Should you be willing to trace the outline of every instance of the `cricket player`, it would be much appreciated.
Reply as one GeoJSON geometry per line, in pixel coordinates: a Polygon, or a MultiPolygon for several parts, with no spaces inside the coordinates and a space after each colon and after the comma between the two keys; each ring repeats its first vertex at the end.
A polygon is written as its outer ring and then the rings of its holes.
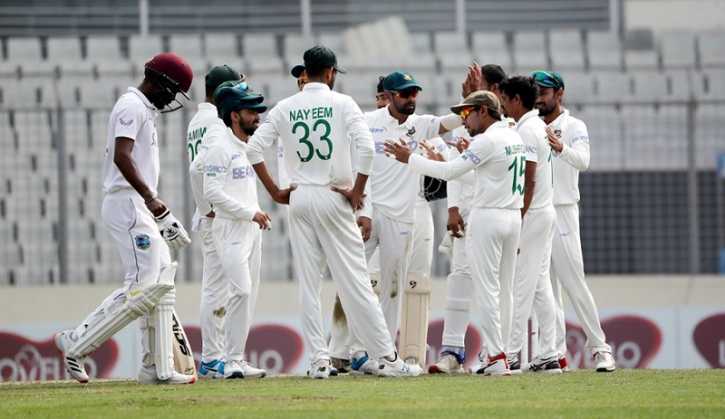
{"type": "Polygon", "coordinates": [[[219,378],[223,376],[224,361],[222,357],[224,347],[222,343],[224,319],[223,313],[227,311],[228,294],[224,273],[219,255],[213,243],[211,228],[215,214],[212,208],[203,198],[203,177],[202,166],[193,164],[196,157],[210,146],[210,139],[205,136],[212,125],[224,123],[219,117],[213,98],[214,90],[225,81],[244,82],[244,77],[238,71],[225,64],[212,68],[205,78],[205,101],[198,104],[198,110],[189,123],[187,139],[187,149],[191,165],[190,172],[192,191],[197,208],[192,221],[192,231],[196,231],[200,236],[203,265],[200,314],[201,318],[202,352],[198,374],[199,378],[219,378]]]}
{"type": "Polygon", "coordinates": [[[254,172],[246,157],[246,145],[249,137],[256,131],[260,119],[259,114],[267,111],[261,95],[247,92],[246,83],[242,82],[230,87],[223,84],[214,92],[214,98],[225,126],[217,124],[211,126],[207,134],[210,143],[206,152],[198,157],[203,173],[203,197],[215,210],[212,231],[213,244],[218,251],[225,276],[225,289],[227,300],[224,333],[224,378],[266,377],[266,371],[251,366],[243,359],[253,311],[258,292],[261,263],[262,228],[271,229],[271,217],[259,207],[254,172]]]}
{"type": "Polygon", "coordinates": [[[532,77],[515,76],[501,83],[502,107],[506,116],[511,117],[517,122],[514,128],[524,140],[526,156],[525,168],[524,195],[524,205],[522,209],[522,227],[513,290],[513,315],[508,350],[508,360],[512,373],[535,372],[552,374],[561,372],[555,345],[556,335],[555,329],[556,311],[549,273],[552,241],[554,232],[555,212],[553,205],[554,183],[553,170],[545,123],[539,118],[535,103],[538,97],[538,87],[532,77]],[[522,367],[518,355],[525,343],[528,321],[533,306],[539,326],[539,353],[522,367]]]}
{"type": "MultiPolygon", "coordinates": [[[[465,230],[468,223],[474,191],[474,172],[448,182],[447,187],[448,220],[447,224],[448,234],[441,245],[446,251],[446,239],[450,240],[451,272],[447,278],[446,296],[441,355],[437,361],[428,368],[429,373],[464,373],[463,365],[466,361],[465,344],[465,336],[470,317],[471,300],[474,293],[466,250],[465,230]]],[[[463,98],[476,90],[492,91],[500,100],[500,84],[507,79],[505,71],[499,65],[489,64],[480,67],[474,61],[463,84],[463,98]]],[[[464,127],[453,129],[449,159],[453,160],[461,154],[458,147],[474,141],[464,127]]],[[[513,120],[507,119],[512,124],[513,120]]]]}
{"type": "MultiPolygon", "coordinates": [[[[380,268],[379,295],[390,337],[394,342],[397,332],[404,293],[429,297],[430,282],[428,278],[421,275],[408,279],[408,267],[414,242],[415,202],[421,187],[419,173],[388,158],[383,150],[385,140],[404,140],[415,152],[419,152],[421,142],[441,135],[461,125],[463,121],[456,115],[452,114],[442,117],[415,114],[417,96],[422,89],[409,72],[396,71],[384,77],[383,88],[389,102],[389,106],[364,114],[375,144],[375,155],[370,187],[372,207],[372,228],[370,239],[365,243],[367,258],[371,257],[378,245],[380,249],[380,268]]],[[[423,357],[417,353],[413,355],[406,354],[406,363],[418,364],[423,357]]],[[[359,350],[353,357],[353,369],[362,355],[359,350]]],[[[406,331],[401,329],[401,337],[406,331]]]]}
{"type": "Polygon", "coordinates": [[[374,150],[370,133],[360,109],[350,97],[331,91],[338,73],[346,73],[345,69],[339,66],[334,52],[320,44],[306,51],[303,56],[308,82],[301,92],[280,102],[269,113],[265,121],[250,140],[247,150],[249,159],[264,186],[276,202],[289,205],[290,235],[296,271],[300,278],[300,301],[303,333],[312,366],[308,377],[315,379],[327,379],[332,368],[329,351],[324,336],[320,296],[321,280],[320,267],[327,262],[349,320],[354,319],[355,331],[373,358],[379,358],[378,376],[419,376],[421,367],[406,365],[398,356],[386,328],[382,311],[370,284],[364,256],[364,244],[353,214],[358,209],[373,162],[374,150]],[[293,187],[281,191],[271,178],[263,159],[263,150],[272,145],[277,138],[281,139],[285,151],[284,161],[293,187]],[[353,164],[349,149],[357,145],[358,159],[353,164]],[[356,181],[352,179],[353,169],[357,172],[356,181]]]}
{"type": "Polygon", "coordinates": [[[78,327],[54,335],[55,346],[63,355],[65,365],[73,378],[85,384],[89,379],[84,367],[84,358],[129,323],[139,317],[142,340],[142,360],[138,380],[138,384],[189,384],[196,381],[196,376],[180,374],[174,371],[172,340],[172,321],[175,299],[174,278],[177,264],[171,261],[169,248],[176,250],[188,245],[191,241],[183,227],[157,195],[159,168],[159,152],[156,125],[157,113],[174,111],[184,106],[175,98],[179,92],[187,99],[193,76],[190,66],[183,58],[171,53],[162,53],[151,58],[144,66],[144,79],[138,88],[131,87],[116,103],[109,118],[106,155],[103,172],[104,196],[102,215],[104,222],[117,243],[126,273],[123,287],[114,291],[78,327]]]}
{"type": "Polygon", "coordinates": [[[558,73],[551,71],[537,71],[531,74],[540,88],[540,94],[536,106],[548,127],[547,132],[549,144],[553,151],[553,167],[555,180],[553,202],[556,213],[555,231],[552,244],[551,279],[557,308],[556,345],[560,358],[559,362],[564,369],[568,370],[565,357],[566,353],[566,330],[561,291],[562,287],[568,294],[587,337],[586,345],[593,355],[596,371],[601,372],[610,372],[616,369],[610,346],[606,342],[594,300],[585,280],[580,234],[578,204],[580,196],[578,186],[578,172],[588,170],[590,159],[589,138],[585,123],[571,115],[561,104],[565,86],[563,79],[558,73]]]}
{"type": "Polygon", "coordinates": [[[500,120],[500,102],[494,93],[483,91],[477,91],[467,97],[458,105],[451,107],[452,111],[461,115],[467,130],[474,138],[469,147],[459,158],[449,162],[436,162],[414,155],[404,141],[385,143],[384,150],[421,173],[440,179],[449,180],[462,176],[476,168],[475,190],[466,238],[466,246],[476,294],[478,298],[483,326],[483,335],[488,347],[488,363],[474,372],[478,375],[511,375],[507,361],[505,340],[502,336],[502,320],[505,316],[499,306],[499,296],[503,288],[512,285],[521,223],[520,210],[523,206],[523,181],[521,168],[525,163],[524,144],[519,135],[509,128],[508,123],[500,120]]]}

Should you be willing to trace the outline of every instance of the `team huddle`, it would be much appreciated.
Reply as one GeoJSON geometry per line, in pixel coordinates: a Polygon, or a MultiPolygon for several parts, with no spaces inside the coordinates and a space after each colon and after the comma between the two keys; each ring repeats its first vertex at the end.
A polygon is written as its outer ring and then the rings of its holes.
{"type": "Polygon", "coordinates": [[[500,66],[471,64],[462,84],[462,101],[442,116],[416,114],[416,99],[423,89],[406,71],[395,71],[379,79],[376,97],[379,109],[363,113],[351,97],[333,91],[337,75],[346,73],[331,49],[318,45],[304,52],[303,63],[292,68],[300,92],[277,103],[261,121],[267,106],[243,75],[226,65],[214,67],[205,77],[205,99],[188,126],[189,173],[196,207],[191,229],[198,233],[204,261],[201,302],[202,360],[197,372],[174,310],[176,265],[168,251],[189,245],[189,235],[157,195],[159,168],[156,115],[178,109],[177,93],[186,97],[194,77],[188,63],[173,53],[160,54],[147,61],[142,85],[130,89],[117,101],[109,120],[104,178],[103,219],[118,244],[126,273],[124,287],[115,291],[76,328],[56,334],[54,340],[73,379],[88,382],[83,359],[130,322],[140,318],[143,354],[139,384],[187,384],[202,378],[264,378],[267,372],[248,363],[244,356],[260,280],[263,232],[272,228],[272,218],[258,205],[258,180],[276,203],[286,206],[294,266],[299,283],[302,330],[310,361],[309,378],[324,379],[343,373],[398,377],[418,377],[426,366],[434,227],[429,200],[448,199],[448,233],[438,249],[451,257],[451,272],[447,279],[442,353],[427,370],[432,373],[463,373],[466,360],[464,341],[474,295],[479,311],[484,343],[471,374],[487,376],[568,371],[562,289],[567,293],[583,327],[597,371],[614,371],[615,363],[600,324],[595,304],[585,281],[578,218],[578,172],[588,169],[590,154],[586,126],[561,105],[565,87],[563,78],[554,71],[537,71],[528,76],[508,77],[500,66]],[[330,343],[325,339],[321,295],[322,277],[327,266],[337,289],[330,343]],[[539,336],[531,361],[518,358],[527,337],[527,323],[533,311],[538,322],[539,336]],[[275,180],[264,161],[264,150],[276,146],[279,169],[275,180]],[[447,143],[440,137],[450,131],[454,140],[447,143]]]}

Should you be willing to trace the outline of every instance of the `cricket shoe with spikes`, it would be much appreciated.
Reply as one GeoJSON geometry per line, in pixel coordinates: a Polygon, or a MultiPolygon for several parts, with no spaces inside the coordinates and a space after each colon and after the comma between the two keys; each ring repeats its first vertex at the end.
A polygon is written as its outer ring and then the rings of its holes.
{"type": "Polygon", "coordinates": [[[74,330],[70,329],[59,333],[54,334],[54,341],[56,348],[61,354],[66,368],[73,378],[82,383],[86,383],[89,381],[89,377],[85,370],[84,364],[85,358],[76,358],[65,355],[75,342],[70,337],[74,330]]]}
{"type": "Polygon", "coordinates": [[[379,365],[378,376],[383,377],[418,377],[422,372],[422,368],[417,364],[411,365],[407,364],[400,359],[397,353],[395,353],[395,361],[390,361],[384,357],[379,359],[379,365]]]}
{"type": "Polygon", "coordinates": [[[137,377],[137,383],[143,385],[149,385],[156,384],[160,385],[167,384],[193,384],[197,378],[193,375],[185,375],[174,371],[169,379],[164,380],[160,380],[157,375],[156,365],[151,365],[149,366],[142,366],[137,377]]]}
{"type": "Polygon", "coordinates": [[[199,368],[198,373],[198,377],[202,379],[216,379],[224,377],[224,367],[225,363],[219,360],[214,360],[209,362],[201,362],[199,368]]]}
{"type": "Polygon", "coordinates": [[[505,353],[502,353],[497,356],[492,358],[489,354],[488,359],[488,364],[478,369],[475,373],[475,375],[484,376],[510,376],[511,374],[505,353]]]}
{"type": "Polygon", "coordinates": [[[429,366],[428,371],[430,373],[436,373],[453,374],[464,373],[465,371],[462,364],[456,355],[452,353],[443,353],[439,359],[433,364],[429,366]]]}
{"type": "Polygon", "coordinates": [[[377,360],[369,358],[367,352],[360,351],[355,354],[351,360],[350,368],[350,374],[355,375],[378,375],[379,367],[379,363],[377,360]]]}
{"type": "Polygon", "coordinates": [[[310,379],[327,379],[331,376],[332,365],[330,359],[320,359],[313,363],[308,375],[310,379]]]}
{"type": "Polygon", "coordinates": [[[523,372],[530,373],[558,374],[560,374],[563,372],[556,356],[551,357],[543,359],[538,357],[534,358],[531,362],[522,368],[523,372]]]}

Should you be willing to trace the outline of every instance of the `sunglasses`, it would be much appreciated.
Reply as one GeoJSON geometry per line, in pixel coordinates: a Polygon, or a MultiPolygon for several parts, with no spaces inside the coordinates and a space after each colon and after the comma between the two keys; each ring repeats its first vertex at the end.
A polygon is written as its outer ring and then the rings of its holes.
{"type": "Polygon", "coordinates": [[[461,110],[460,115],[463,121],[464,120],[465,121],[467,117],[472,111],[480,109],[481,108],[473,107],[469,107],[461,110]]]}
{"type": "Polygon", "coordinates": [[[415,89],[407,89],[405,90],[396,92],[395,94],[398,98],[407,99],[411,97],[416,98],[417,98],[418,94],[419,94],[419,90],[415,89]]]}
{"type": "Polygon", "coordinates": [[[248,85],[246,81],[244,80],[234,86],[232,87],[243,91],[247,91],[248,89],[248,85]]]}
{"type": "Polygon", "coordinates": [[[297,86],[300,87],[305,86],[303,85],[307,84],[308,80],[306,77],[300,77],[298,78],[297,79],[297,86]]]}
{"type": "Polygon", "coordinates": [[[531,77],[535,78],[537,84],[542,87],[546,87],[550,88],[559,89],[563,88],[561,81],[556,77],[552,74],[546,71],[536,71],[531,74],[531,77]]]}

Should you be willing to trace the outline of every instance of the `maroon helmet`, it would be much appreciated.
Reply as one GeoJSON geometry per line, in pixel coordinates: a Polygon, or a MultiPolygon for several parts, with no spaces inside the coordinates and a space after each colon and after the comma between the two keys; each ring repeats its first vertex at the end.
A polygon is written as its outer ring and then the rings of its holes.
{"type": "Polygon", "coordinates": [[[180,91],[187,100],[190,100],[188,93],[190,89],[193,78],[193,72],[188,62],[176,54],[170,53],[162,53],[153,57],[145,63],[144,68],[151,72],[156,76],[150,81],[154,82],[159,90],[167,92],[172,96],[168,100],[164,100],[166,107],[172,100],[177,102],[181,106],[174,108],[169,108],[168,112],[178,109],[184,106],[174,98],[175,94],[180,91]]]}

